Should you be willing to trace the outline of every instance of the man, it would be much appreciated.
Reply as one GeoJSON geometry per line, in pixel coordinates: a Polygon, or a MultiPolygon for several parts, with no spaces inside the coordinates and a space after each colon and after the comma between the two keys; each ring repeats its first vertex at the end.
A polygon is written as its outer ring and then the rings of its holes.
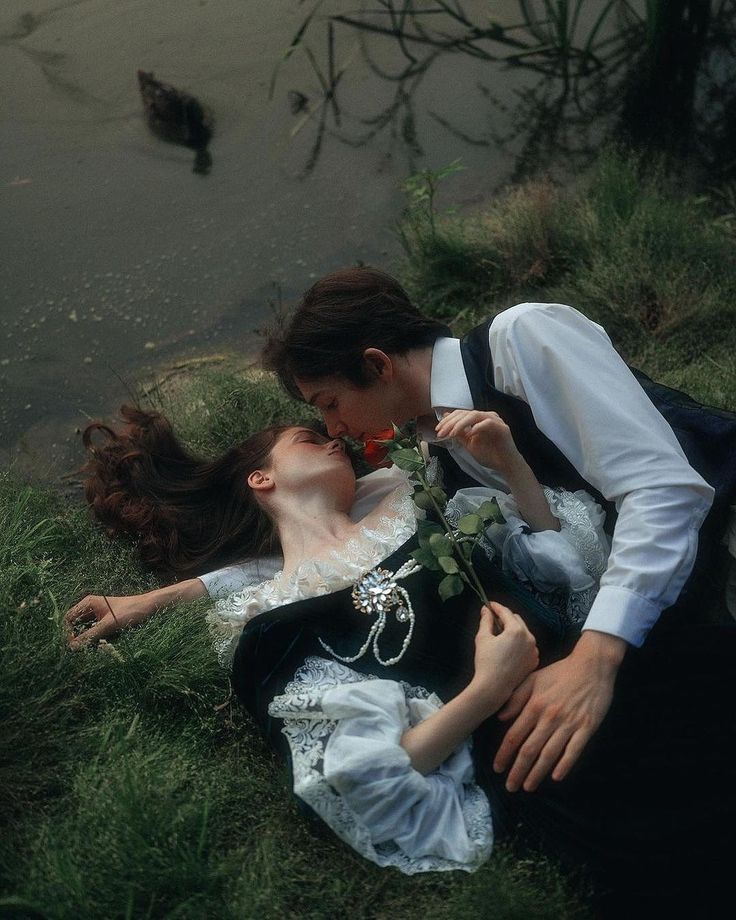
{"type": "MultiPolygon", "coordinates": [[[[510,725],[493,762],[498,773],[508,769],[507,790],[534,790],[547,775],[562,781],[602,722],[611,704],[616,676],[628,646],[641,646],[662,610],[674,604],[694,565],[700,528],[711,506],[714,490],[689,464],[672,430],[617,353],[603,329],[567,305],[522,304],[500,313],[487,329],[476,330],[464,343],[452,338],[446,326],[419,313],[393,278],[372,268],[355,268],[335,272],[319,280],[307,293],[285,331],[271,339],[263,357],[289,391],[319,409],[330,434],[365,441],[390,425],[414,419],[430,442],[437,420],[450,409],[497,408],[538,476],[550,483],[592,488],[616,509],[610,561],[580,639],[567,657],[530,675],[499,714],[510,725]]],[[[504,488],[501,477],[481,466],[459,445],[447,446],[459,469],[481,483],[504,488]]]]}

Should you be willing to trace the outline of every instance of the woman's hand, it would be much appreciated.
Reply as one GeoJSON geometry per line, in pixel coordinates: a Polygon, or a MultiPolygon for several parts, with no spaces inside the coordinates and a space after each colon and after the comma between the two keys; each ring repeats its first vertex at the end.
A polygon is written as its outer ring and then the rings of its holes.
{"type": "Polygon", "coordinates": [[[69,648],[75,650],[98,640],[111,638],[116,635],[124,628],[138,624],[156,609],[145,594],[120,597],[104,595],[88,595],[68,610],[64,616],[63,623],[69,648]]]}
{"type": "Polygon", "coordinates": [[[524,462],[515,444],[509,427],[497,413],[472,410],[457,409],[447,413],[438,423],[435,430],[437,437],[441,439],[454,439],[461,443],[476,460],[484,466],[495,469],[504,474],[524,462]]]}
{"type": "Polygon", "coordinates": [[[521,617],[500,604],[491,601],[490,608],[484,606],[481,610],[481,619],[475,640],[475,673],[471,684],[486,696],[495,711],[510,697],[513,692],[538,665],[539,657],[536,642],[521,617]]]}
{"type": "Polygon", "coordinates": [[[205,585],[199,578],[193,578],[138,595],[115,597],[104,595],[88,595],[68,610],[63,618],[63,626],[67,635],[67,643],[70,649],[78,649],[90,643],[117,635],[122,629],[137,625],[167,605],[190,601],[207,596],[205,585]]]}
{"type": "Polygon", "coordinates": [[[401,744],[407,752],[414,768],[425,775],[434,770],[484,721],[496,712],[506,701],[513,691],[538,664],[538,655],[535,640],[519,616],[499,604],[491,603],[492,612],[486,607],[482,608],[481,620],[475,641],[475,675],[468,686],[440,709],[402,735],[401,744]]]}

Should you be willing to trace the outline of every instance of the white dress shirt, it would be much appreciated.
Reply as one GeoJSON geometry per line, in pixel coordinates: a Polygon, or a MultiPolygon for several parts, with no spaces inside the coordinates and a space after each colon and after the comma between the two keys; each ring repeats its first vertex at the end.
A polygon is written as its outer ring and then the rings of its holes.
{"type": "MultiPolygon", "coordinates": [[[[489,338],[496,389],[527,401],[539,429],[558,446],[584,479],[615,504],[618,514],[608,566],[584,627],[618,636],[639,647],[664,608],[674,603],[693,567],[699,530],[712,502],[714,491],[689,464],[669,424],[656,409],[612,345],[604,329],[567,305],[524,303],[501,312],[490,325],[489,338]]],[[[474,408],[457,338],[440,338],[432,349],[431,401],[439,419],[446,408],[474,408]]],[[[501,475],[478,464],[462,447],[451,442],[446,445],[460,467],[481,483],[508,490],[501,475]]]]}

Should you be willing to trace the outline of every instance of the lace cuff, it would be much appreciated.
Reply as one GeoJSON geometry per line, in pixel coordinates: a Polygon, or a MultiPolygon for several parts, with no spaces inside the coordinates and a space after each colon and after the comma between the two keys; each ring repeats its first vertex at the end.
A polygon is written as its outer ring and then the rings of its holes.
{"type": "Polygon", "coordinates": [[[578,552],[588,573],[597,582],[606,570],[610,546],[610,542],[603,529],[605,521],[605,513],[587,492],[581,490],[573,493],[561,488],[553,489],[544,486],[543,490],[553,515],[560,521],[562,535],[571,543],[578,552]]]}
{"type": "Polygon", "coordinates": [[[490,808],[483,791],[474,783],[469,743],[463,745],[434,772],[426,776],[413,769],[400,740],[405,730],[441,707],[441,700],[425,690],[397,682],[364,676],[339,663],[312,656],[299,670],[283,694],[272,701],[268,714],[285,722],[282,731],[289,743],[292,759],[294,793],[313,809],[345,843],[379,866],[392,866],[407,874],[430,871],[475,870],[491,853],[493,838],[490,808]]]}
{"type": "Polygon", "coordinates": [[[603,529],[604,511],[584,490],[572,493],[563,489],[551,489],[544,487],[544,493],[552,512],[560,522],[560,532],[550,530],[532,533],[522,517],[513,495],[495,489],[477,488],[459,490],[448,504],[448,519],[456,520],[462,515],[475,511],[484,501],[495,495],[505,520],[505,524],[494,524],[489,527],[481,544],[488,554],[500,557],[504,572],[530,585],[542,602],[559,610],[576,628],[582,624],[591,608],[598,589],[598,582],[606,567],[611,544],[603,529]]]}

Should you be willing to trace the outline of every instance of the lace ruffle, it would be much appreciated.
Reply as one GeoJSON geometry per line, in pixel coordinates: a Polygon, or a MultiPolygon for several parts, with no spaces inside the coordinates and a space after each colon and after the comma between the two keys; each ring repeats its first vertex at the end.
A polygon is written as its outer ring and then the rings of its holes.
{"type": "MultiPolygon", "coordinates": [[[[335,687],[378,679],[356,672],[339,662],[310,656],[298,670],[282,695],[275,698],[269,706],[269,716],[284,720],[282,731],[288,741],[291,753],[294,793],[314,810],[336,835],[360,854],[380,866],[391,866],[406,874],[433,871],[463,870],[474,871],[489,857],[493,843],[493,835],[490,808],[485,794],[474,782],[462,783],[462,817],[472,856],[465,863],[437,855],[411,856],[394,841],[373,843],[370,829],[350,805],[330,784],[324,776],[324,759],[326,747],[338,723],[326,716],[322,709],[325,694],[335,687]]],[[[437,696],[421,687],[413,687],[401,681],[400,685],[408,703],[413,700],[425,701],[435,710],[443,705],[437,696]]],[[[416,720],[410,719],[406,729],[416,720]]]]}
{"type": "Polygon", "coordinates": [[[279,571],[269,580],[243,589],[217,601],[207,616],[207,623],[218,659],[223,667],[229,668],[242,630],[246,623],[259,614],[302,599],[328,594],[352,585],[410,538],[416,530],[415,506],[412,499],[413,488],[407,479],[403,479],[387,499],[385,512],[373,527],[361,526],[355,537],[347,541],[343,549],[332,551],[326,559],[306,561],[287,578],[279,571]]]}
{"type": "Polygon", "coordinates": [[[561,488],[550,489],[544,486],[543,491],[553,514],[560,522],[562,532],[578,551],[590,576],[598,581],[605,571],[610,547],[603,531],[604,514],[601,508],[586,492],[578,491],[573,493],[561,488]]]}

